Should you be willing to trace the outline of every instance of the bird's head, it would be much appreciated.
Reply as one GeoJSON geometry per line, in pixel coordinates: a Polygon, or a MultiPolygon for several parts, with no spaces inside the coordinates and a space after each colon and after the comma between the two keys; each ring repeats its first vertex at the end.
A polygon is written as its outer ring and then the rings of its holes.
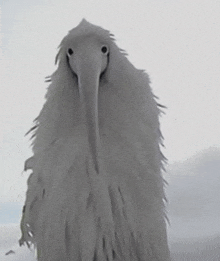
{"type": "Polygon", "coordinates": [[[85,120],[88,137],[88,140],[95,168],[98,173],[99,171],[99,165],[100,141],[99,133],[98,110],[98,98],[100,82],[108,67],[110,47],[105,38],[101,37],[96,33],[91,33],[91,29],[87,31],[82,29],[88,28],[90,24],[83,20],[79,26],[72,30],[62,43],[62,53],[65,53],[67,64],[73,75],[75,76],[79,93],[79,97],[82,108],[84,110],[85,120]]]}

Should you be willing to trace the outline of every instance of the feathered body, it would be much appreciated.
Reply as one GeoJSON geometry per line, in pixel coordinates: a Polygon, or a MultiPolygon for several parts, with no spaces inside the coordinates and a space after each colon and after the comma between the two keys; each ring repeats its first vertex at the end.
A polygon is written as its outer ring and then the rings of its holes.
{"type": "Polygon", "coordinates": [[[163,157],[160,151],[161,136],[159,124],[159,119],[160,110],[149,85],[149,79],[146,73],[135,68],[127,59],[123,52],[116,45],[109,32],[91,24],[83,20],[77,27],[70,31],[61,43],[59,52],[57,56],[58,68],[51,77],[51,82],[46,95],[46,102],[36,121],[36,126],[34,133],[33,151],[34,156],[26,162],[26,169],[30,168],[34,171],[29,178],[25,207],[21,224],[23,235],[19,243],[32,242],[36,245],[38,254],[38,261],[109,261],[113,260],[118,261],[163,261],[170,260],[167,242],[164,201],[164,182],[161,173],[163,157]],[[90,49],[89,38],[108,45],[109,50],[107,67],[100,76],[98,90],[98,123],[100,140],[99,153],[99,171],[95,168],[89,144],[87,127],[80,99],[80,92],[76,74],[71,70],[66,52],[67,45],[72,41],[79,39],[78,43],[87,43],[90,49]]]}

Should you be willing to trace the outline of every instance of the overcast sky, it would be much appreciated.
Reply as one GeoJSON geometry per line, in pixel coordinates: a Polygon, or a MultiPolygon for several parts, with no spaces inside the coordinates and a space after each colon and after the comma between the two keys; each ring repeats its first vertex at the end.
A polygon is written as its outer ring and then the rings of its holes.
{"type": "Polygon", "coordinates": [[[27,138],[23,137],[25,133],[32,125],[32,121],[38,114],[43,104],[45,91],[47,86],[44,82],[44,77],[51,74],[55,70],[54,61],[58,46],[63,37],[84,18],[93,23],[111,31],[115,36],[118,46],[126,50],[129,54],[128,59],[139,69],[145,69],[150,76],[154,93],[160,97],[160,102],[168,107],[165,114],[161,120],[166,149],[164,153],[170,162],[185,160],[195,153],[211,146],[220,147],[220,81],[219,77],[220,61],[220,36],[219,32],[220,24],[220,0],[141,0],[137,1],[123,0],[96,0],[90,1],[76,0],[72,1],[44,0],[2,0],[1,8],[2,18],[2,43],[1,82],[1,128],[3,132],[1,143],[1,152],[2,158],[0,180],[1,201],[23,201],[27,175],[22,173],[24,160],[31,155],[30,144],[27,138]]]}

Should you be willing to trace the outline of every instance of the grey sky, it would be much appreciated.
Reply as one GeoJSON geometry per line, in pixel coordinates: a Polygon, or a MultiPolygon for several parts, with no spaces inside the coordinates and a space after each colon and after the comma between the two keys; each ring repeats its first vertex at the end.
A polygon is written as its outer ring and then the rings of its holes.
{"type": "Polygon", "coordinates": [[[212,0],[158,1],[153,0],[143,1],[110,1],[97,0],[91,1],[65,1],[52,0],[30,1],[3,0],[1,5],[2,9],[2,29],[3,37],[2,45],[3,55],[1,67],[1,120],[3,135],[1,143],[2,167],[0,178],[1,201],[23,201],[27,174],[20,175],[23,168],[23,161],[31,155],[28,139],[23,137],[24,133],[31,127],[32,121],[37,115],[43,104],[46,85],[43,83],[44,77],[50,74],[55,70],[54,61],[58,45],[66,33],[80,22],[82,18],[86,18],[90,22],[101,26],[115,34],[117,44],[128,52],[130,61],[138,68],[146,70],[150,76],[155,94],[160,97],[160,102],[168,107],[161,121],[167,149],[163,152],[171,162],[185,159],[199,151],[211,146],[220,147],[220,112],[219,108],[220,94],[219,70],[220,66],[220,37],[219,33],[220,23],[220,2],[212,0]]]}

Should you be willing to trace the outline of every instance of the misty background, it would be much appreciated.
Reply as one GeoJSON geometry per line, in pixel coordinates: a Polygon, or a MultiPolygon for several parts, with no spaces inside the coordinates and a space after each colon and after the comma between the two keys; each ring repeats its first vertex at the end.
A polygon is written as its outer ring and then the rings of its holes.
{"type": "MultiPolygon", "coordinates": [[[[1,93],[0,97],[1,111],[0,116],[1,130],[0,212],[0,255],[13,248],[21,260],[31,260],[30,253],[23,248],[18,249],[17,242],[20,235],[18,224],[20,220],[22,208],[25,199],[26,183],[29,173],[23,173],[23,162],[32,155],[29,138],[23,135],[28,131],[43,105],[47,84],[44,83],[44,78],[53,73],[56,68],[54,62],[58,46],[63,37],[84,18],[93,23],[111,31],[115,36],[117,45],[128,53],[128,59],[139,69],[145,69],[151,78],[153,92],[160,98],[159,102],[168,106],[161,118],[161,129],[165,139],[163,152],[168,159],[167,172],[163,174],[169,185],[166,188],[168,203],[168,215],[170,222],[168,226],[168,234],[172,253],[175,260],[220,260],[220,234],[220,134],[220,81],[219,77],[220,59],[220,2],[216,0],[176,0],[150,0],[130,1],[85,0],[79,1],[59,0],[1,0],[1,44],[0,79],[1,93]]],[[[6,261],[15,258],[12,253],[6,257],[6,261]]]]}

